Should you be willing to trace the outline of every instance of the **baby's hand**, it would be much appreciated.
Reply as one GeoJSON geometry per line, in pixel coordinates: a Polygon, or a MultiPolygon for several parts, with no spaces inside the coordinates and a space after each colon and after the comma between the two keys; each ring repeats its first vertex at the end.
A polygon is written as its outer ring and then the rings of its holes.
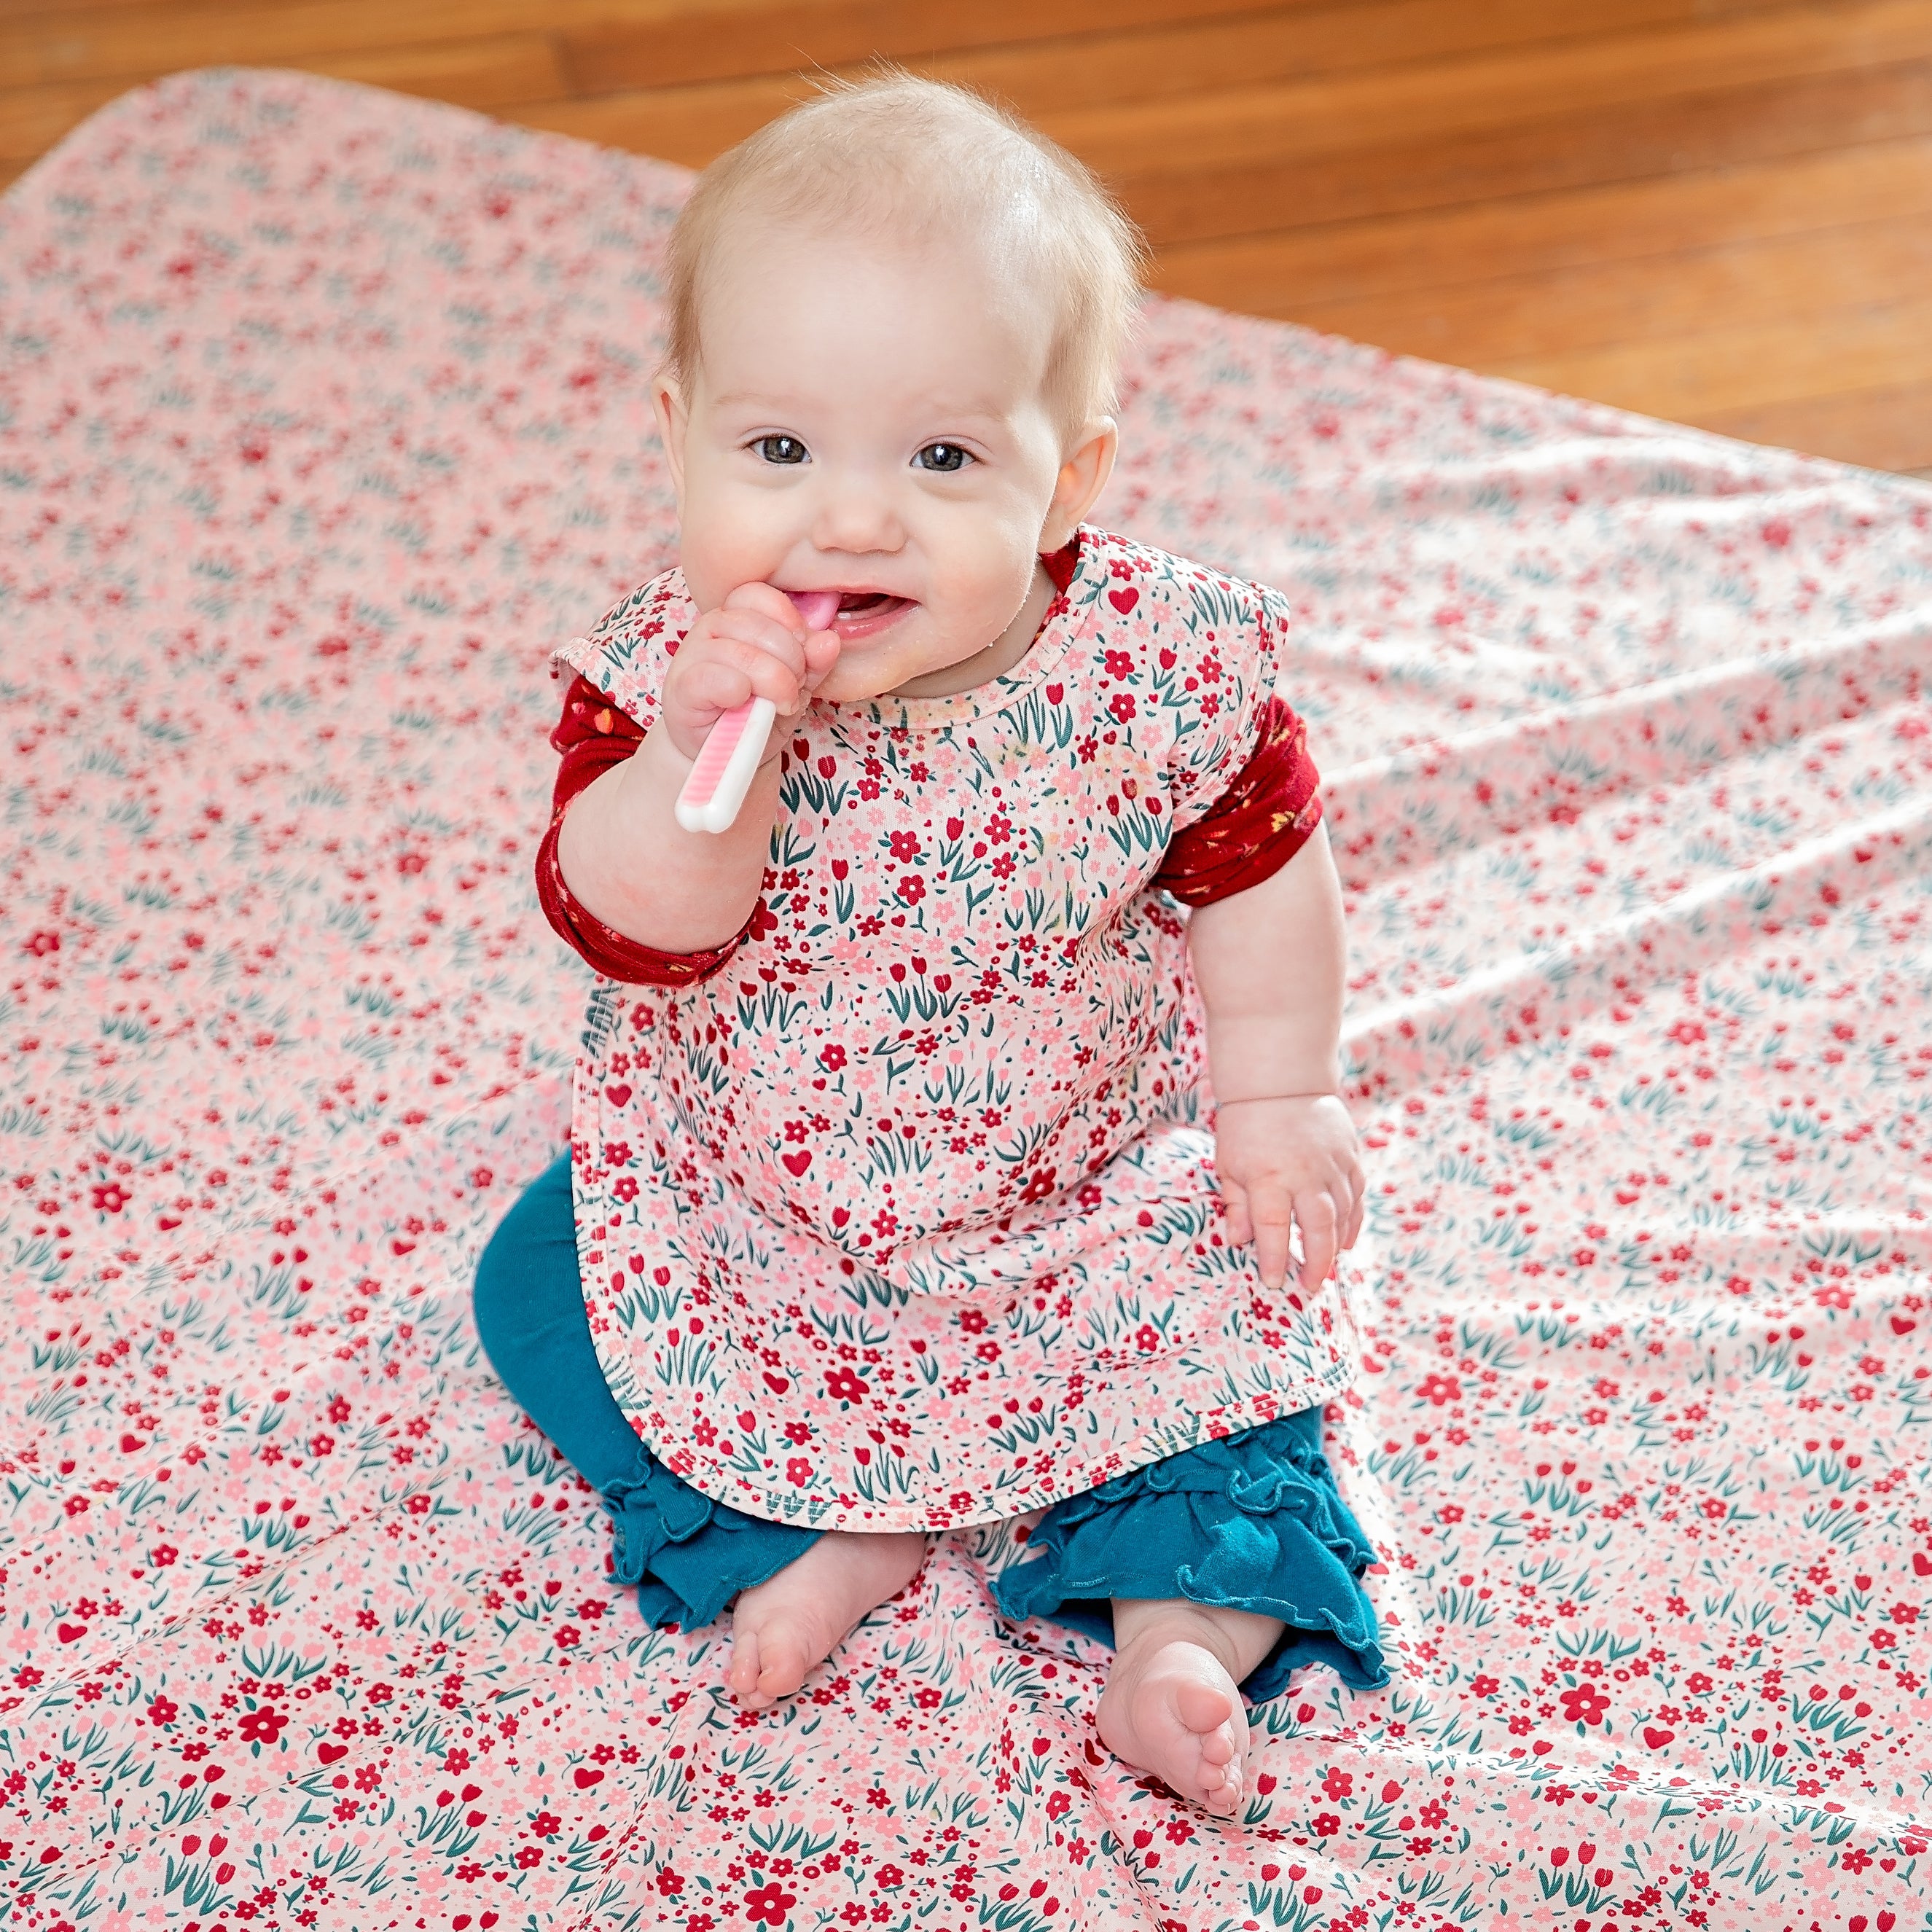
{"type": "MultiPolygon", "coordinates": [[[[694,760],[716,719],[756,696],[770,699],[782,718],[800,714],[837,660],[841,643],[835,631],[808,632],[792,600],[767,584],[754,583],[734,590],[718,608],[704,613],[693,624],[670,663],[661,701],[660,717],[673,746],[686,758],[694,760]]],[[[761,763],[776,754],[784,740],[776,730],[761,763]]]]}
{"type": "Polygon", "coordinates": [[[1237,1245],[1252,1242],[1262,1281],[1271,1289],[1282,1285],[1288,1263],[1290,1220],[1300,1226],[1304,1256],[1303,1280],[1311,1292],[1326,1279],[1339,1253],[1354,1244],[1360,1228],[1364,1183],[1354,1126],[1341,1100],[1331,1094],[1222,1102],[1217,1113],[1216,1160],[1221,1192],[1227,1209],[1226,1234],[1237,1245]]]}

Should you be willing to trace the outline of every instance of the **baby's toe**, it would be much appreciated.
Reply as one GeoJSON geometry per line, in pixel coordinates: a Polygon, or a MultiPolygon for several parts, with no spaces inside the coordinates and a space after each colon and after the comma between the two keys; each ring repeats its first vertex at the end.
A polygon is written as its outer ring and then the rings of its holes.
{"type": "Polygon", "coordinates": [[[744,1708],[763,1708],[770,1700],[759,1695],[759,1686],[762,1666],[759,1634],[754,1627],[734,1629],[730,1660],[727,1674],[727,1683],[737,1702],[744,1708]]]}
{"type": "Polygon", "coordinates": [[[1226,1766],[1237,1756],[1238,1748],[1230,1726],[1224,1724],[1202,1738],[1200,1749],[1204,1765],[1216,1768],[1226,1766]]]}
{"type": "Polygon", "coordinates": [[[1234,1711],[1234,1703],[1226,1692],[1209,1683],[1184,1679],[1174,1686],[1175,1709],[1186,1729],[1204,1736],[1228,1727],[1234,1711]]]}
{"type": "Polygon", "coordinates": [[[758,1694],[769,1702],[793,1696],[801,1688],[811,1665],[803,1644],[783,1628],[766,1631],[760,1646],[759,1673],[756,1681],[758,1694]]]}

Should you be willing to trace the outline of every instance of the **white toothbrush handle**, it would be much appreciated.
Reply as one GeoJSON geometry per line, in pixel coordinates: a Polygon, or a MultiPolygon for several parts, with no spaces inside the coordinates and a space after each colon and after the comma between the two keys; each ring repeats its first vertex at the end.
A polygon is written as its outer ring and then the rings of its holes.
{"type": "Polygon", "coordinates": [[[678,823],[686,830],[723,833],[735,820],[758,766],[776,712],[772,700],[758,697],[717,719],[682,790],[674,810],[678,823]]]}

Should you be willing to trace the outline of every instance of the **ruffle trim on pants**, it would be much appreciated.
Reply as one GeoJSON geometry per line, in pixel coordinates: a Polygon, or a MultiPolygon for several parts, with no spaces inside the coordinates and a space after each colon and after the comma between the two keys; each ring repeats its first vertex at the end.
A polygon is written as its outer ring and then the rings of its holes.
{"type": "Polygon", "coordinates": [[[1376,1555],[1340,1495],[1321,1445],[1322,1412],[1315,1408],[1197,1447],[1053,1505],[1030,1534],[1027,1559],[1002,1571],[993,1588],[1000,1611],[1015,1620],[1042,1616],[1112,1644],[1112,1598],[1184,1599],[1280,1618],[1287,1627],[1276,1646],[1240,1688],[1256,1703],[1280,1694],[1294,1670],[1325,1663],[1354,1689],[1375,1689],[1388,1682],[1372,1606],[1358,1580],[1376,1555]]]}
{"type": "Polygon", "coordinates": [[[710,1499],[646,1454],[642,1480],[614,1484],[602,1492],[613,1520],[616,1580],[637,1586],[639,1605],[647,1623],[691,1630],[713,1623],[740,1591],[765,1581],[814,1543],[820,1532],[751,1516],[710,1499]]]}

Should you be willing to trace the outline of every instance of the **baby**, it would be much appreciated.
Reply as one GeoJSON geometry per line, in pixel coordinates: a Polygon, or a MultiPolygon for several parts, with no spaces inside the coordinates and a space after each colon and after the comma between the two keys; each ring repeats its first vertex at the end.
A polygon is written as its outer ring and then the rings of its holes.
{"type": "Polygon", "coordinates": [[[1024,1555],[997,1578],[998,1603],[1112,1642],[1099,1732],[1119,1756],[1216,1812],[1240,1800],[1248,1696],[1276,1695],[1292,1666],[1325,1661],[1356,1686],[1383,1681],[1362,1572],[1372,1557],[1321,1454],[1321,1405],[1354,1373],[1354,1333],[1333,1265],[1359,1229],[1363,1184],[1352,1123],[1337,1094],[1344,954],[1340,897],[1299,719],[1272,689],[1288,614],[1276,596],[1086,526],[1114,459],[1116,374],[1138,292],[1134,233],[1079,163],[969,93],[897,75],[829,92],[761,131],[702,176],[671,241],[669,352],[653,395],[680,511],[680,561],[560,654],[576,674],[554,741],[564,759],[538,878],[552,923],[604,974],[577,1077],[571,1150],[513,1208],[478,1271],[478,1328],[504,1382],[604,1497],[616,1521],[617,1568],[653,1619],[701,1627],[734,1604],[728,1685],[748,1710],[789,1696],[868,1613],[914,1580],[933,1532],[1010,1518],[1024,1555]],[[755,694],[780,713],[737,820],[721,836],[680,830],[673,806],[715,722],[755,694]],[[808,631],[794,597],[837,592],[826,628],[808,631]]]}

